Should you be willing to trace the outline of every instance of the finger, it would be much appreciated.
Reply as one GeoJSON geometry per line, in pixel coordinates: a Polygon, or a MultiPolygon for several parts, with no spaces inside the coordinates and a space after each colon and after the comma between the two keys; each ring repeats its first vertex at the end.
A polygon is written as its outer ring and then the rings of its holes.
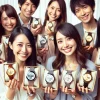
{"type": "Polygon", "coordinates": [[[45,93],[47,93],[47,87],[45,87],[44,90],[45,93]]]}
{"type": "Polygon", "coordinates": [[[11,81],[10,88],[13,88],[15,80],[13,78],[11,81]]]}
{"type": "Polygon", "coordinates": [[[88,93],[88,88],[85,88],[85,92],[88,93]]]}
{"type": "Polygon", "coordinates": [[[34,94],[36,91],[34,87],[32,87],[32,90],[34,94]]]}
{"type": "Polygon", "coordinates": [[[29,93],[30,95],[30,90],[28,86],[26,86],[28,94],[29,93]]]}
{"type": "Polygon", "coordinates": [[[81,87],[83,94],[84,92],[84,87],[81,87]]]}
{"type": "Polygon", "coordinates": [[[77,87],[80,92],[81,90],[81,86],[80,88],[79,83],[77,83],[77,87]]]}
{"type": "Polygon", "coordinates": [[[51,95],[53,92],[53,88],[51,88],[50,91],[51,95]]]}
{"type": "Polygon", "coordinates": [[[50,93],[50,87],[48,87],[47,92],[48,93],[50,93]]]}
{"type": "Polygon", "coordinates": [[[67,86],[64,90],[64,92],[68,94],[68,88],[67,86]]]}
{"type": "Polygon", "coordinates": [[[10,79],[9,82],[5,82],[5,85],[8,87],[10,87],[11,81],[10,79]]]}
{"type": "Polygon", "coordinates": [[[65,87],[63,85],[62,90],[63,93],[65,88],[65,87]]]}

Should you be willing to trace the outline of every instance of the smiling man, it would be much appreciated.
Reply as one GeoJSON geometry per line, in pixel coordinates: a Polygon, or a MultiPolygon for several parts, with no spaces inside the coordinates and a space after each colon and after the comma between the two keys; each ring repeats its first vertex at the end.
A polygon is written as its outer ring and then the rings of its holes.
{"type": "Polygon", "coordinates": [[[40,2],[40,0],[18,0],[18,2],[20,10],[19,18],[22,26],[24,26],[28,28],[29,29],[31,29],[31,33],[32,31],[33,35],[37,35],[40,31],[41,30],[41,26],[40,24],[37,28],[33,29],[31,24],[33,19],[33,17],[32,16],[38,7],[40,2]]]}
{"type": "Polygon", "coordinates": [[[93,13],[94,15],[95,5],[95,1],[93,0],[71,0],[70,3],[71,10],[81,22],[82,23],[80,23],[76,25],[75,25],[80,34],[81,38],[82,38],[82,42],[84,46],[84,49],[87,53],[88,58],[91,59],[92,53],[98,41],[97,36],[98,38],[97,25],[97,20],[95,19],[93,13]]]}

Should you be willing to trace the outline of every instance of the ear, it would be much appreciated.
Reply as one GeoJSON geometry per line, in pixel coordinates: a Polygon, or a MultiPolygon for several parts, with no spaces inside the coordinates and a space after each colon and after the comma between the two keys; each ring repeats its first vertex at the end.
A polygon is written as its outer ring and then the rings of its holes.
{"type": "Polygon", "coordinates": [[[12,49],[12,45],[10,41],[9,44],[10,49],[12,49]]]}

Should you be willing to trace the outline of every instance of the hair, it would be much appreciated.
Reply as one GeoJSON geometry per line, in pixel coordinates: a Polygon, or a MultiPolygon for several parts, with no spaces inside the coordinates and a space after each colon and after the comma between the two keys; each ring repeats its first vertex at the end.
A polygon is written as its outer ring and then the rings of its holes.
{"type": "MultiPolygon", "coordinates": [[[[83,50],[81,39],[79,34],[76,28],[74,28],[76,27],[69,23],[64,23],[60,25],[57,27],[56,33],[57,31],[58,33],[58,31],[62,34],[67,37],[69,37],[75,40],[75,41],[77,45],[77,47],[75,51],[76,56],[75,54],[76,58],[76,59],[79,64],[82,68],[86,68],[86,64],[85,66],[86,61],[86,57],[85,56],[84,57],[85,53],[83,50]]],[[[61,66],[64,66],[65,62],[66,58],[65,60],[65,55],[58,50],[56,39],[56,36],[57,32],[54,37],[54,38],[56,45],[57,52],[56,53],[56,58],[53,63],[52,65],[54,69],[59,69],[60,71],[61,66]]]]}
{"type": "MultiPolygon", "coordinates": [[[[30,0],[36,7],[37,8],[39,6],[40,0],[30,0]]],[[[25,0],[18,0],[18,2],[20,5],[21,6],[27,1],[25,0]]],[[[20,7],[20,9],[21,9],[21,8],[20,7]]]]}
{"type": "MultiPolygon", "coordinates": [[[[5,30],[2,25],[1,22],[1,17],[3,12],[5,11],[8,17],[12,17],[16,18],[16,21],[17,23],[15,27],[18,26],[20,26],[20,22],[16,11],[13,6],[6,4],[4,6],[3,4],[0,8],[0,32],[1,30],[0,35],[2,35],[0,36],[5,35],[5,30]]],[[[1,42],[1,37],[0,40],[1,42]]]]}
{"type": "Polygon", "coordinates": [[[70,7],[72,12],[75,14],[75,8],[76,6],[81,7],[82,7],[85,5],[83,4],[88,5],[91,7],[94,13],[95,1],[93,0],[71,0],[70,3],[70,7]]]}
{"type": "MultiPolygon", "coordinates": [[[[56,27],[61,23],[65,22],[67,18],[66,14],[67,16],[66,11],[66,4],[64,0],[50,0],[50,2],[49,2],[47,7],[49,7],[50,6],[52,2],[57,1],[60,7],[61,13],[60,17],[57,19],[57,26],[56,27]]],[[[46,21],[50,19],[49,18],[47,12],[49,11],[46,10],[44,23],[44,27],[46,25],[46,21]]]]}
{"type": "MultiPolygon", "coordinates": [[[[28,66],[33,66],[34,65],[35,66],[37,61],[36,50],[35,42],[34,37],[29,29],[25,27],[19,26],[21,27],[16,27],[11,34],[10,39],[9,37],[9,41],[12,45],[14,41],[18,35],[23,34],[26,36],[30,43],[32,47],[32,53],[28,58],[25,63],[27,67],[28,66]]],[[[7,62],[11,63],[14,62],[15,62],[15,54],[14,56],[13,51],[8,45],[8,51],[7,55],[8,53],[7,62]]]]}
{"type": "Polygon", "coordinates": [[[100,47],[100,42],[99,44],[100,40],[100,17],[99,20],[97,23],[97,40],[95,48],[96,46],[96,48],[100,47]]]}

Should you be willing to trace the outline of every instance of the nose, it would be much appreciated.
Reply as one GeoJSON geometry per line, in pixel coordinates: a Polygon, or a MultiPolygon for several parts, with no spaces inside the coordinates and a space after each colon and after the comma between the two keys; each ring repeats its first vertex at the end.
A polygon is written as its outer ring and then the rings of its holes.
{"type": "Polygon", "coordinates": [[[9,23],[7,24],[11,24],[11,19],[9,18],[7,22],[9,23]]]}
{"type": "Polygon", "coordinates": [[[68,46],[68,42],[67,41],[63,41],[63,48],[66,48],[68,46]]]}
{"type": "Polygon", "coordinates": [[[32,7],[32,5],[29,5],[28,8],[29,11],[31,11],[32,7]]]}
{"type": "Polygon", "coordinates": [[[84,15],[85,13],[83,9],[81,9],[81,15],[84,15]]]}
{"type": "Polygon", "coordinates": [[[56,10],[55,8],[52,12],[54,15],[56,14],[56,10]]]}
{"type": "Polygon", "coordinates": [[[26,45],[23,45],[22,50],[24,52],[28,51],[27,50],[27,49],[26,45]]]}

